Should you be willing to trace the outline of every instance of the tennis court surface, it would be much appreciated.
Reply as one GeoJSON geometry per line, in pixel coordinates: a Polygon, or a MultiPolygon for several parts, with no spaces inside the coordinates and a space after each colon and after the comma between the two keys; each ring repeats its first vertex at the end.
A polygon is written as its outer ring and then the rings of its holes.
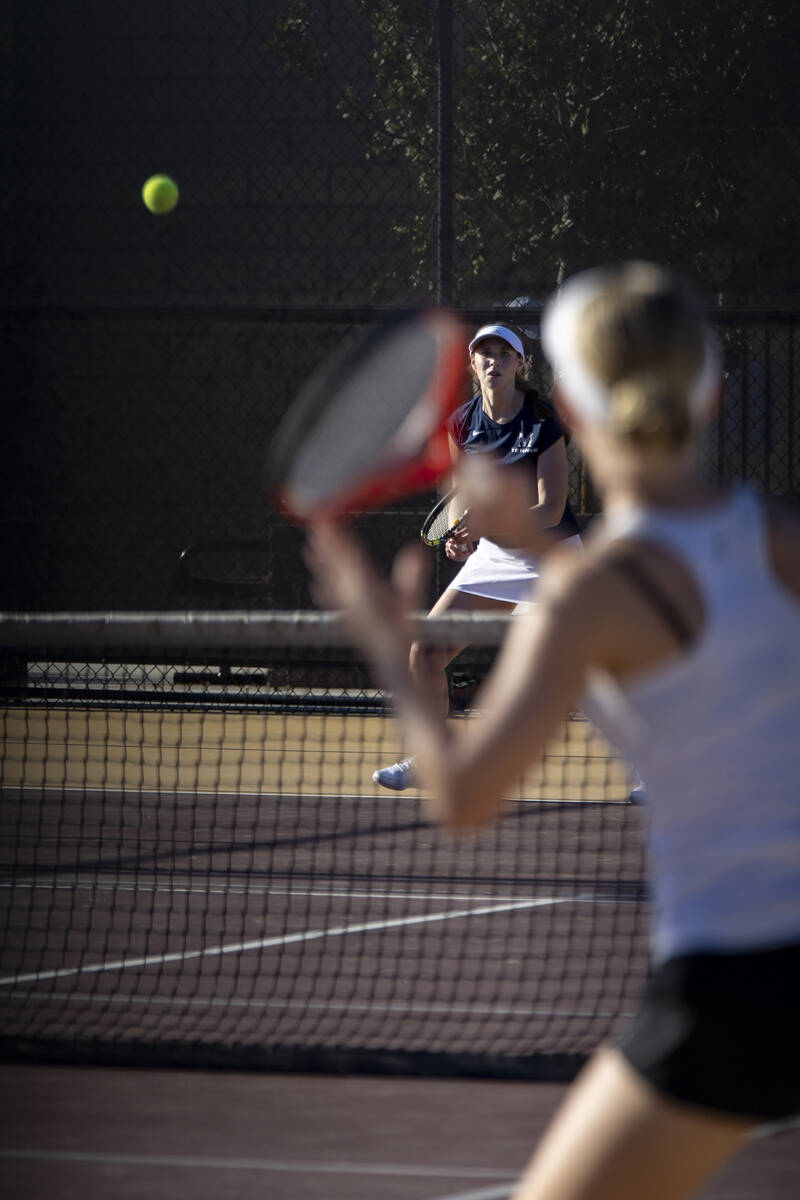
{"type": "MultiPolygon", "coordinates": [[[[499,823],[461,841],[429,825],[418,792],[389,793],[372,783],[372,771],[403,753],[390,705],[326,619],[227,614],[224,618],[35,618],[8,623],[0,711],[3,729],[0,905],[4,930],[0,974],[0,1029],[7,1116],[3,1166],[20,1196],[98,1194],[158,1196],[160,1187],[219,1195],[484,1197],[505,1195],[558,1096],[592,1048],[623,1026],[646,976],[648,903],[641,843],[642,810],[627,803],[629,773],[580,713],[566,721],[541,764],[519,782],[499,823]]],[[[477,620],[470,630],[476,648],[458,663],[451,682],[458,720],[471,720],[475,688],[498,635],[497,623],[477,620]]],[[[793,1133],[753,1147],[791,1145],[793,1133]]],[[[454,640],[460,629],[433,630],[431,636],[454,640]]]]}
{"type": "MultiPolygon", "coordinates": [[[[259,1200],[289,1197],[306,1200],[504,1200],[564,1088],[558,1084],[493,1081],[265,1073],[26,1066],[0,1066],[0,1168],[5,1194],[21,1200],[172,1200],[175,1196],[203,1200],[259,1200]]],[[[759,1135],[699,1193],[697,1200],[796,1200],[800,1129],[759,1135]]]]}
{"type": "MultiPolygon", "coordinates": [[[[92,646],[90,621],[69,630],[73,647],[29,645],[16,659],[22,677],[5,685],[2,825],[4,938],[0,1003],[5,1053],[85,1061],[389,1070],[496,1076],[568,1078],[585,1055],[625,1019],[646,972],[646,900],[640,844],[641,811],[627,804],[626,771],[579,713],[566,722],[543,764],[520,781],[504,819],[476,837],[458,840],[430,825],[417,792],[389,793],[372,783],[372,772],[403,752],[390,709],[358,663],[342,658],[342,647],[288,645],[312,634],[273,620],[271,652],[217,665],[159,642],[153,631],[132,662],[131,630],[105,623],[92,646]]],[[[226,647],[236,636],[221,618],[207,634],[226,647]]],[[[254,619],[243,621],[252,643],[261,646],[266,634],[254,619]]],[[[186,642],[191,632],[176,618],[171,632],[186,642]]]]}

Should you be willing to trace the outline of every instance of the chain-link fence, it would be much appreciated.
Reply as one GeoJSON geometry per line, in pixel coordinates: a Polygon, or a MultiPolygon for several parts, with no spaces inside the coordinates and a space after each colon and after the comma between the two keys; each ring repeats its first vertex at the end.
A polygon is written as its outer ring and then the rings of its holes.
{"type": "MultiPolygon", "coordinates": [[[[581,5],[581,16],[538,0],[225,0],[140,0],[134,5],[11,0],[5,7],[2,232],[5,374],[0,504],[0,599],[5,607],[175,607],[228,604],[285,607],[309,603],[296,536],[264,503],[260,464],[276,422],[307,374],[345,334],[385,310],[424,300],[446,300],[476,322],[519,299],[518,321],[535,336],[539,304],[565,274],[589,264],[634,255],[671,263],[698,279],[714,309],[729,369],[729,402],[706,452],[706,468],[717,478],[747,477],[780,494],[800,491],[800,395],[796,369],[800,278],[794,200],[800,180],[799,103],[794,85],[797,38],[788,5],[764,12],[729,0],[704,5],[647,1],[581,5]],[[155,171],[168,171],[179,183],[181,200],[174,212],[156,218],[140,202],[141,183],[155,171]]],[[[365,532],[386,557],[416,529],[426,497],[364,519],[365,532]]],[[[578,460],[572,460],[572,495],[578,511],[591,515],[596,505],[578,460]]]]}
{"type": "MultiPolygon", "coordinates": [[[[79,608],[170,608],[229,605],[288,608],[310,604],[298,533],[266,503],[261,478],[266,446],[287,402],[286,363],[318,364],[354,325],[331,321],[214,320],[201,316],[160,318],[44,316],[6,319],[7,344],[13,348],[6,375],[7,411],[2,452],[4,471],[0,601],[4,607],[79,608]]],[[[800,323],[774,316],[719,325],[728,371],[728,401],[705,446],[705,470],[716,479],[748,478],[777,494],[800,493],[800,323]]],[[[432,497],[421,496],[361,519],[363,532],[386,563],[403,542],[414,537],[432,497]]],[[[573,504],[585,518],[597,508],[580,463],[573,457],[571,484],[573,504]]],[[[444,563],[440,555],[432,588],[443,584],[444,563]]]]}

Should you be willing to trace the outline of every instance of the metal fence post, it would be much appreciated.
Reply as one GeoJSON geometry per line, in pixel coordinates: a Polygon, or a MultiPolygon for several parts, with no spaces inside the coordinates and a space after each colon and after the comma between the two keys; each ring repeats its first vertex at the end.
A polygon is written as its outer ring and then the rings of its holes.
{"type": "Polygon", "coordinates": [[[438,13],[438,163],[437,286],[437,302],[448,306],[453,303],[453,249],[454,245],[453,224],[453,21],[452,0],[439,0],[438,13]]]}

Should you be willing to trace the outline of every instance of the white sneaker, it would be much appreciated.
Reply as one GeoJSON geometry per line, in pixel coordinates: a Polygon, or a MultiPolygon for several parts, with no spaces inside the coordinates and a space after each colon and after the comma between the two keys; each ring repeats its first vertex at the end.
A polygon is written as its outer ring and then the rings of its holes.
{"type": "Polygon", "coordinates": [[[372,776],[373,781],[384,787],[394,790],[404,790],[408,788],[417,786],[417,778],[414,758],[406,758],[390,766],[375,771],[372,776]]]}

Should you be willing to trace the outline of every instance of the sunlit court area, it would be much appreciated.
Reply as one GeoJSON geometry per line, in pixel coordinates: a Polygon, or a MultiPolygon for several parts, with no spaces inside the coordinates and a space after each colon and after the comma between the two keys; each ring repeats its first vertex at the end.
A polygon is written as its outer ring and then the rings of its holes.
{"type": "MultiPolygon", "coordinates": [[[[538,506],[561,500],[548,529],[586,549],[604,516],[601,491],[562,415],[542,338],[544,305],[576,271],[634,259],[664,264],[692,282],[714,340],[725,395],[697,442],[694,468],[711,487],[747,489],[794,509],[800,492],[800,268],[795,199],[800,181],[796,21],[788,3],[751,11],[730,0],[555,7],[544,0],[259,0],[78,3],[8,0],[3,55],[3,417],[0,457],[0,1192],[17,1200],[295,1197],[299,1200],[517,1200],[515,1185],[571,1085],[597,1051],[630,1030],[653,972],[652,798],[636,767],[585,696],[571,696],[542,753],[513,778],[498,818],[475,829],[449,829],[418,771],[404,708],[357,626],[321,588],[307,533],[322,519],[352,534],[387,588],[393,561],[411,543],[422,561],[405,630],[417,689],[439,687],[443,737],[464,746],[484,727],[487,689],[509,635],[535,614],[540,560],[531,556],[529,593],[475,591],[464,565],[485,548],[456,489],[454,415],[488,395],[516,354],[520,404],[533,415],[511,451],[531,455],[538,506]]],[[[701,1200],[790,1200],[800,1194],[800,1117],[752,1118],[736,1153],[691,1194],[701,1200]]]]}

